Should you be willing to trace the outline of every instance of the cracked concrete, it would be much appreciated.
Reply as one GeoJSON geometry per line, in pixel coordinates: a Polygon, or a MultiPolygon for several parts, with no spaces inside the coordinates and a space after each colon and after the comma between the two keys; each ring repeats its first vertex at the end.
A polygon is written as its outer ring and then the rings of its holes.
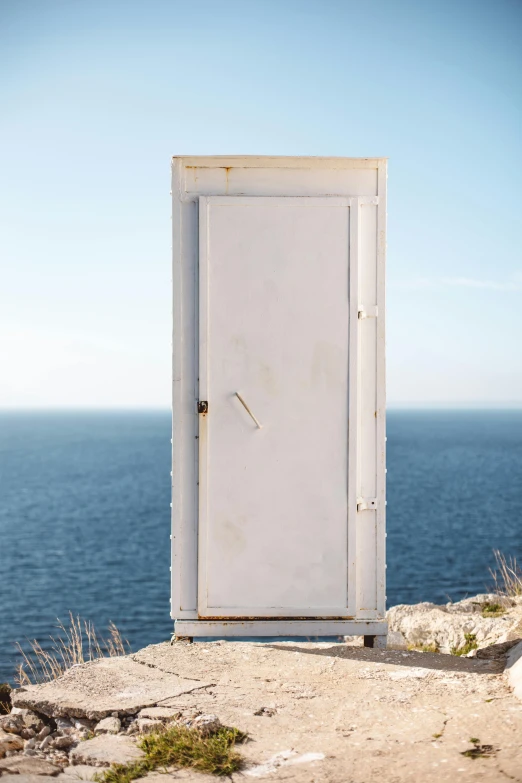
{"type": "MultiPolygon", "coordinates": [[[[395,783],[424,781],[474,781],[522,780],[522,705],[514,698],[502,675],[503,660],[466,658],[428,653],[371,650],[342,644],[250,643],[217,642],[150,646],[136,654],[139,661],[151,663],[163,671],[174,671],[186,678],[192,676],[205,677],[217,684],[205,690],[161,702],[179,710],[199,710],[218,714],[222,721],[248,732],[252,740],[241,748],[253,777],[302,783],[362,783],[383,777],[395,783]],[[472,747],[471,738],[495,746],[494,756],[474,759],[461,755],[472,747]]],[[[233,779],[244,780],[245,772],[233,779]]],[[[192,774],[191,781],[201,779],[192,774]]]]}
{"type": "Polygon", "coordinates": [[[185,678],[154,667],[142,665],[131,657],[107,658],[76,666],[70,669],[58,680],[39,686],[27,686],[14,692],[12,698],[13,706],[30,709],[48,716],[76,717],[100,720],[114,712],[122,714],[135,714],[141,709],[201,688],[209,687],[213,684],[191,677],[185,678]]]}
{"type": "MultiPolygon", "coordinates": [[[[392,783],[443,783],[510,780],[522,782],[522,704],[514,696],[503,674],[505,649],[500,645],[485,657],[467,658],[430,653],[367,649],[355,644],[303,643],[249,643],[223,642],[152,645],[126,658],[111,659],[75,668],[57,682],[15,693],[15,703],[53,714],[56,708],[63,714],[102,717],[113,712],[132,714],[150,707],[185,717],[199,713],[217,714],[223,723],[247,731],[251,740],[239,747],[247,762],[246,770],[232,777],[238,783],[250,777],[306,783],[364,783],[384,777],[392,783]],[[492,754],[474,759],[462,755],[477,744],[493,747],[492,754]]],[[[161,783],[183,780],[203,783],[208,777],[186,770],[162,774],[161,783]]],[[[68,783],[75,766],[69,766],[63,772],[63,783],[68,783]]]]}

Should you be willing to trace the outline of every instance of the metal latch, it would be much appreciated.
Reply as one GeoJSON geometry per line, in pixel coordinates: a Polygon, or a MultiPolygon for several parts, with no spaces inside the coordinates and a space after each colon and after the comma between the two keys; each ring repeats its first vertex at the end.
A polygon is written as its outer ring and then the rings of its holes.
{"type": "Polygon", "coordinates": [[[198,413],[201,414],[206,414],[208,411],[208,401],[199,401],[198,404],[198,413]]]}
{"type": "Polygon", "coordinates": [[[361,307],[358,311],[358,317],[360,320],[368,318],[378,318],[378,306],[367,306],[365,307],[361,307]]]}
{"type": "Polygon", "coordinates": [[[377,498],[357,498],[357,511],[373,510],[377,510],[377,498]]]}

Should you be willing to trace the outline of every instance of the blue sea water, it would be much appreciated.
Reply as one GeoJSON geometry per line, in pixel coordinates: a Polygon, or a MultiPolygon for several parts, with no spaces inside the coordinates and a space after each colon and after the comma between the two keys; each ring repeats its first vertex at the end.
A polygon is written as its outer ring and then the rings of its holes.
{"type": "MultiPolygon", "coordinates": [[[[13,642],[30,637],[45,643],[58,618],[65,620],[70,610],[92,620],[102,630],[113,619],[134,648],[167,639],[173,626],[169,618],[170,416],[167,412],[25,413],[0,413],[0,681],[12,680],[17,656],[13,642]]],[[[391,411],[388,415],[388,572],[388,605],[425,600],[442,602],[482,591],[492,582],[487,570],[494,565],[493,548],[520,558],[522,551],[522,411],[391,411]]]]}

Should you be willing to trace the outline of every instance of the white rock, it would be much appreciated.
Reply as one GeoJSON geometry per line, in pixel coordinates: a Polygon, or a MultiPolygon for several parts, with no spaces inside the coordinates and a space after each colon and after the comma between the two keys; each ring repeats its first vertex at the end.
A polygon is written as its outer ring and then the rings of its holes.
{"type": "Polygon", "coordinates": [[[7,751],[13,751],[22,750],[24,746],[24,740],[16,734],[10,733],[0,730],[0,759],[5,756],[7,751]]]}
{"type": "Polygon", "coordinates": [[[129,737],[121,735],[114,735],[104,734],[78,744],[70,753],[70,759],[73,764],[86,764],[94,766],[108,766],[112,764],[125,764],[142,758],[144,754],[129,737]]]}
{"type": "Polygon", "coordinates": [[[387,637],[387,649],[396,650],[407,650],[408,646],[408,642],[404,636],[400,631],[389,631],[387,637]]]}
{"type": "Polygon", "coordinates": [[[70,748],[74,744],[75,744],[77,740],[74,736],[67,735],[65,736],[58,737],[53,740],[53,747],[59,749],[66,749],[70,748]]]}
{"type": "Polygon", "coordinates": [[[448,613],[477,613],[482,614],[483,608],[485,604],[497,604],[507,611],[515,605],[512,600],[504,596],[493,594],[478,594],[478,595],[464,599],[458,602],[449,602],[445,605],[448,613]]]}
{"type": "Polygon", "coordinates": [[[101,734],[118,734],[121,728],[121,723],[118,717],[106,717],[97,723],[94,728],[94,732],[96,735],[101,734]]]}
{"type": "Polygon", "coordinates": [[[67,777],[78,780],[91,781],[93,780],[95,775],[99,774],[99,768],[87,765],[76,765],[67,767],[66,771],[67,777]]]}
{"type": "Polygon", "coordinates": [[[145,718],[138,718],[135,722],[137,727],[137,731],[141,733],[150,733],[155,731],[161,728],[163,724],[162,721],[153,719],[145,718]]]}
{"type": "Polygon", "coordinates": [[[217,716],[213,714],[206,714],[196,717],[192,722],[192,727],[197,729],[205,736],[215,733],[221,726],[221,722],[217,716]]]}
{"type": "Polygon", "coordinates": [[[51,745],[53,741],[50,735],[48,733],[41,742],[39,748],[40,746],[40,750],[44,750],[51,745]]]}
{"type": "Polygon", "coordinates": [[[36,736],[36,739],[41,742],[42,741],[51,733],[51,728],[47,725],[40,730],[36,736]]]}
{"type": "Polygon", "coordinates": [[[19,734],[25,727],[22,715],[17,714],[13,715],[12,713],[0,716],[0,729],[8,733],[19,734]]]}
{"type": "Polygon", "coordinates": [[[41,717],[30,709],[13,707],[11,711],[10,715],[20,715],[26,728],[32,730],[36,733],[40,731],[45,724],[41,717]]]}
{"type": "MultiPolygon", "coordinates": [[[[44,776],[31,773],[23,773],[19,774],[13,773],[7,773],[2,776],[2,783],[47,783],[51,779],[47,774],[44,776]]],[[[60,778],[54,777],[53,781],[60,778]]]]}
{"type": "Polygon", "coordinates": [[[522,605],[517,601],[491,594],[481,594],[453,604],[439,605],[426,602],[414,605],[399,605],[391,608],[387,613],[390,632],[400,632],[408,644],[417,647],[435,645],[441,652],[446,653],[465,644],[465,634],[474,635],[478,649],[517,638],[522,620],[522,605]],[[484,605],[489,604],[500,604],[506,611],[500,616],[483,614],[484,605]]]}
{"type": "Polygon", "coordinates": [[[505,674],[511,687],[513,688],[513,694],[522,701],[522,641],[512,647],[508,654],[506,660],[506,665],[505,674]]]}
{"type": "Polygon", "coordinates": [[[55,719],[57,728],[60,731],[64,731],[69,730],[74,728],[74,726],[72,722],[68,719],[58,717],[58,718],[55,719]]]}
{"type": "Polygon", "coordinates": [[[18,754],[12,758],[6,759],[0,762],[0,774],[2,774],[2,783],[4,783],[6,773],[11,773],[20,775],[20,781],[23,775],[54,776],[61,772],[60,767],[52,764],[45,759],[29,757],[18,754]]]}
{"type": "Polygon", "coordinates": [[[56,726],[58,733],[64,736],[71,736],[77,731],[76,727],[73,722],[64,718],[56,718],[56,726]]]}
{"type": "Polygon", "coordinates": [[[45,724],[41,716],[31,710],[27,709],[23,716],[24,722],[26,727],[32,729],[37,733],[42,729],[45,724]]]}
{"type": "Polygon", "coordinates": [[[74,726],[77,730],[84,729],[88,731],[92,730],[96,722],[87,719],[81,718],[76,718],[72,721],[74,722],[74,726]]]}

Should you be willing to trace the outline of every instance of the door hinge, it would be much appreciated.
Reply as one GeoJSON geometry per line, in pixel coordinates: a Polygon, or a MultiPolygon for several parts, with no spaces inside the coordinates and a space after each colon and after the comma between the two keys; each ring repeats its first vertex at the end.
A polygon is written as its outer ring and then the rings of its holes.
{"type": "Polygon", "coordinates": [[[358,317],[360,320],[368,318],[378,318],[378,306],[361,306],[358,310],[358,317]]]}
{"type": "Polygon", "coordinates": [[[198,413],[200,414],[204,414],[208,413],[208,401],[198,401],[198,413]]]}
{"type": "Polygon", "coordinates": [[[377,508],[377,498],[357,498],[357,511],[376,510],[377,508]]]}

